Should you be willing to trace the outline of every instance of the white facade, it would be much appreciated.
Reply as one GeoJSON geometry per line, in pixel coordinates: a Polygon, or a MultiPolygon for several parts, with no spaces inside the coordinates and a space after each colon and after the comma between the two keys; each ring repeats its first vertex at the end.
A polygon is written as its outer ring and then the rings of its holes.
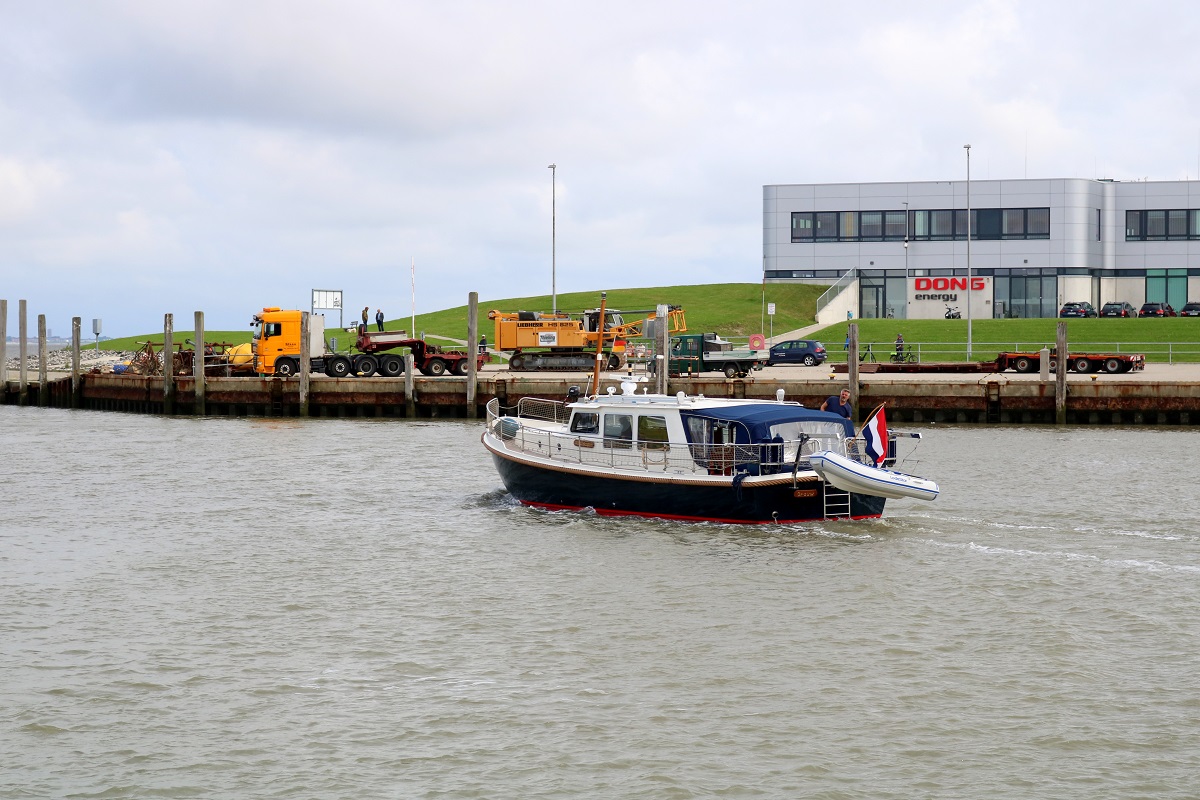
{"type": "Polygon", "coordinates": [[[972,317],[1030,316],[1053,317],[1065,301],[1089,301],[1097,308],[1110,301],[1169,302],[1178,310],[1189,298],[1200,300],[1200,181],[1126,183],[1084,179],[1028,179],[898,183],[764,185],[764,278],[769,282],[843,283],[853,291],[858,316],[923,318],[942,317],[947,306],[957,306],[965,314],[969,295],[972,317]],[[966,238],[967,208],[972,209],[970,247],[966,238]],[[966,287],[967,270],[976,279],[970,292],[966,287]]]}

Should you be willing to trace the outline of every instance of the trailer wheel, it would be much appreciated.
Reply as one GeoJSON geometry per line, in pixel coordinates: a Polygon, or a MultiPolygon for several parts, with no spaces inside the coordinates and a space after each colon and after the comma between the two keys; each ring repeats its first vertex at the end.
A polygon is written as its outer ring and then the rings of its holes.
{"type": "Polygon", "coordinates": [[[426,369],[427,374],[433,376],[440,376],[445,374],[447,370],[447,366],[445,361],[441,359],[435,358],[430,361],[426,369]]]}
{"type": "Polygon", "coordinates": [[[456,375],[463,376],[467,376],[469,371],[469,363],[467,359],[463,358],[454,364],[452,372],[456,375]]]}
{"type": "Polygon", "coordinates": [[[607,369],[612,370],[617,370],[620,366],[620,357],[615,354],[610,354],[607,361],[607,369]]]}
{"type": "Polygon", "coordinates": [[[334,356],[328,363],[326,372],[330,377],[341,378],[348,376],[351,372],[352,366],[350,359],[344,356],[334,356]]]}
{"type": "Polygon", "coordinates": [[[385,355],[380,357],[379,362],[379,370],[380,374],[386,377],[397,377],[404,373],[404,359],[395,355],[385,355]]]}
{"type": "Polygon", "coordinates": [[[356,357],[354,366],[355,372],[360,374],[364,377],[370,377],[376,373],[378,369],[378,365],[377,361],[373,356],[367,355],[356,357]]]}
{"type": "Polygon", "coordinates": [[[1077,358],[1074,363],[1075,371],[1078,373],[1085,374],[1091,371],[1091,363],[1089,359],[1083,358],[1077,358]]]}
{"type": "Polygon", "coordinates": [[[1016,371],[1020,373],[1027,373],[1035,371],[1035,367],[1031,359],[1023,357],[1017,359],[1013,362],[1013,366],[1016,371]]]}
{"type": "Polygon", "coordinates": [[[1105,369],[1109,374],[1114,374],[1122,371],[1122,363],[1120,359],[1110,358],[1105,361],[1105,369]]]}
{"type": "Polygon", "coordinates": [[[283,357],[276,360],[274,369],[277,376],[287,378],[295,376],[299,370],[298,364],[295,359],[288,357],[283,357]]]}
{"type": "Polygon", "coordinates": [[[738,368],[736,364],[730,363],[724,364],[723,370],[725,377],[732,379],[738,375],[738,368]]]}
{"type": "Polygon", "coordinates": [[[526,360],[525,356],[521,354],[517,354],[510,359],[509,366],[511,371],[524,371],[526,367],[526,360]]]}

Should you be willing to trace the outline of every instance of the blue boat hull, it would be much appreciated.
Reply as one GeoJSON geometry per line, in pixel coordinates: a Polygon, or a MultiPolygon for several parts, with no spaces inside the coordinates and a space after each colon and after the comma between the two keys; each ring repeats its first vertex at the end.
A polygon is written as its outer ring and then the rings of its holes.
{"type": "MultiPolygon", "coordinates": [[[[753,524],[811,522],[826,519],[824,493],[828,484],[820,481],[800,483],[795,487],[789,482],[769,486],[690,484],[685,481],[648,480],[631,477],[588,474],[531,464],[505,457],[493,451],[493,460],[506,488],[522,504],[553,510],[579,510],[590,507],[598,514],[608,516],[637,516],[678,520],[753,524]]],[[[885,498],[850,493],[850,517],[854,519],[878,518],[883,514],[885,498]]]]}

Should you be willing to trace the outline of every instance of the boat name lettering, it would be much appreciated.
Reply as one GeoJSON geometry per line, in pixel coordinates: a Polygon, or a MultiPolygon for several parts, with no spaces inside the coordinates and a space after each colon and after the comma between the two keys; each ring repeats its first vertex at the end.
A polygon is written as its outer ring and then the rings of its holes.
{"type": "Polygon", "coordinates": [[[809,498],[817,496],[817,491],[812,489],[806,490],[798,490],[793,490],[793,497],[798,498],[809,498]]]}

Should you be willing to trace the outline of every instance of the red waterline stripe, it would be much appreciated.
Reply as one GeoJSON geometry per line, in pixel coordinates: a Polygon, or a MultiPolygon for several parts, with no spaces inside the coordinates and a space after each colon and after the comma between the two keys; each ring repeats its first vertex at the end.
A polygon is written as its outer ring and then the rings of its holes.
{"type": "MultiPolygon", "coordinates": [[[[847,519],[842,517],[774,520],[755,520],[700,517],[681,515],[659,514],[592,508],[598,516],[613,517],[634,517],[693,522],[712,522],[724,524],[794,524],[812,522],[832,521],[847,519]]],[[[523,505],[550,511],[583,511],[586,507],[569,506],[525,501],[519,501],[523,505]]],[[[860,515],[847,518],[852,520],[879,519],[882,515],[860,515]]]]}

